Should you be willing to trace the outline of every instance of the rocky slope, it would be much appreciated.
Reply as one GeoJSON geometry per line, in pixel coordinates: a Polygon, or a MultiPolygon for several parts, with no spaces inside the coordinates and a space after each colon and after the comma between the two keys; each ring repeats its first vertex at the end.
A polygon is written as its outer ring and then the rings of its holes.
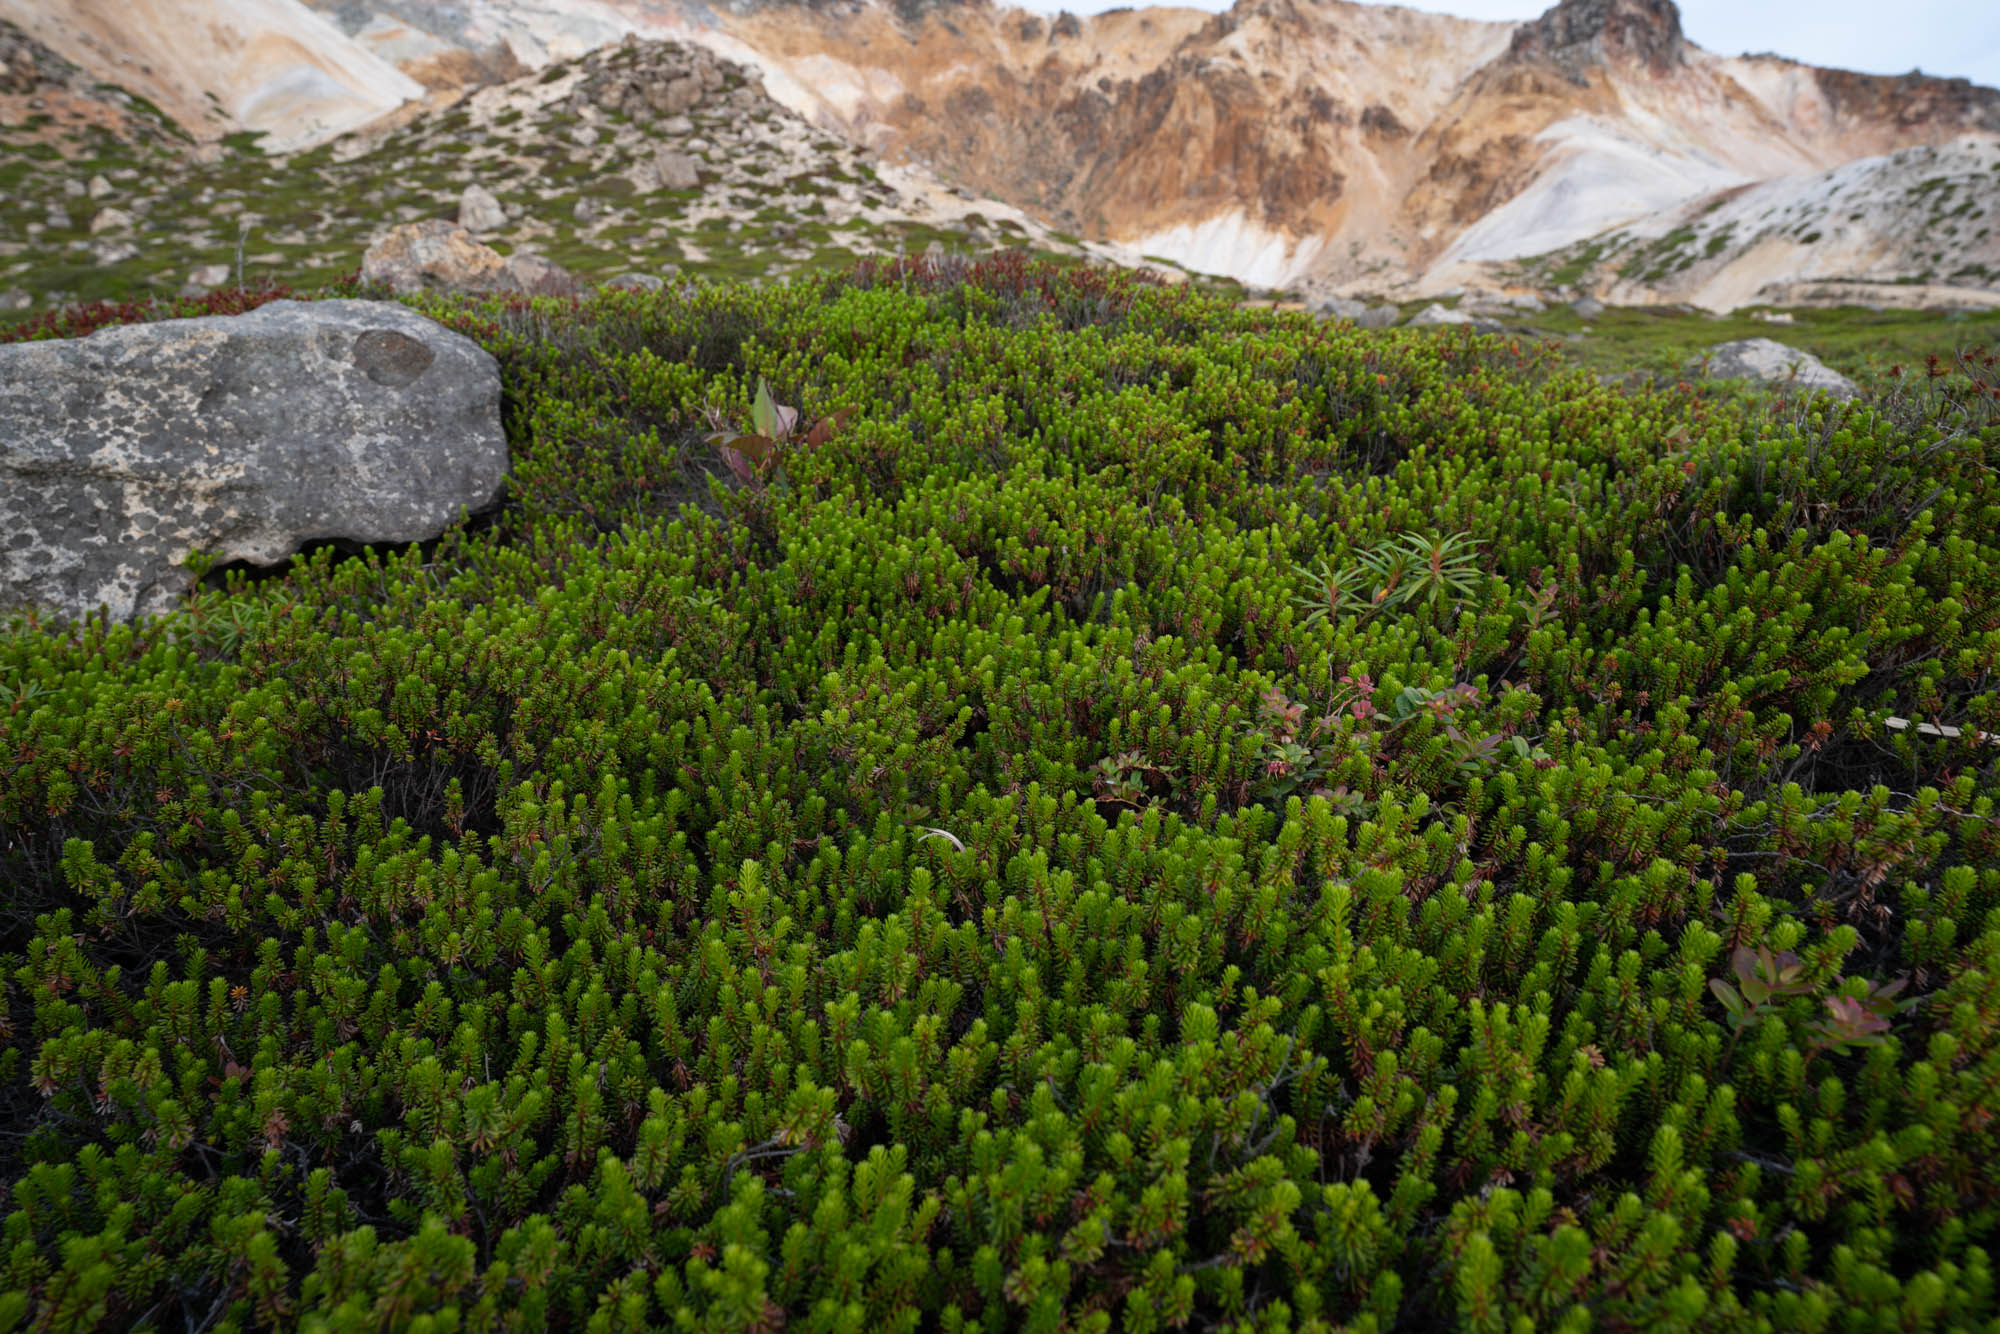
{"type": "Polygon", "coordinates": [[[1616,302],[1677,301],[1720,312],[1746,305],[1942,303],[2000,307],[2000,135],[1967,134],[1940,146],[1916,147],[1859,159],[1826,171],[1782,177],[1713,194],[1569,247],[1523,267],[1522,276],[1545,282],[1564,269],[1616,302]]]}
{"type": "MultiPolygon", "coordinates": [[[[1691,209],[1762,182],[1810,179],[1853,162],[2000,131],[2000,93],[1958,80],[1857,75],[1766,56],[1723,58],[1686,41],[1672,0],[1564,0],[1530,23],[1485,23],[1348,0],[1241,0],[1225,14],[1155,7],[1049,19],[978,0],[745,0],[712,9],[694,0],[203,0],[234,31],[251,29],[270,6],[289,5],[286,32],[316,23],[324,76],[348,78],[356,108],[388,94],[376,70],[388,68],[433,106],[521,69],[541,69],[632,32],[683,39],[755,68],[771,95],[818,130],[1017,209],[1051,229],[1269,287],[1420,295],[1479,281],[1622,228],[1657,238],[1691,209]]],[[[268,131],[281,144],[324,138],[335,100],[232,95],[218,94],[233,123],[268,131]]],[[[0,11],[41,13],[36,35],[103,78],[114,68],[115,38],[70,46],[49,12],[97,13],[109,0],[0,0],[0,11]]],[[[228,88],[310,85],[285,41],[245,52],[228,88]]],[[[214,134],[219,123],[181,114],[222,77],[197,61],[154,76],[186,85],[159,103],[196,134],[214,134]]],[[[1851,224],[1870,230],[1853,252],[1888,254],[1917,218],[1883,207],[1851,224]]],[[[1822,274],[1765,250],[1757,286],[1822,274]]],[[[123,13],[160,14],[196,0],[127,0],[123,13]]],[[[1626,279],[1626,299],[1683,299],[1626,279]]],[[[2000,210],[1999,180],[1974,191],[2000,210]]]]}
{"type": "MultiPolygon", "coordinates": [[[[632,270],[763,278],[811,267],[847,266],[861,256],[1013,245],[1051,253],[1083,251],[1007,204],[952,192],[918,170],[878,165],[856,146],[816,128],[767,97],[752,71],[695,46],[628,40],[534,74],[483,88],[448,108],[422,106],[302,153],[268,156],[241,139],[195,153],[126,142],[100,126],[56,144],[0,138],[0,258],[0,311],[88,298],[194,293],[235,276],[314,286],[355,270],[369,241],[395,223],[462,216],[500,253],[535,252],[587,279],[632,270]],[[474,187],[493,197],[484,218],[465,199],[474,187]]],[[[1135,254],[1098,249],[1101,258],[1136,263],[1135,254]]]]}

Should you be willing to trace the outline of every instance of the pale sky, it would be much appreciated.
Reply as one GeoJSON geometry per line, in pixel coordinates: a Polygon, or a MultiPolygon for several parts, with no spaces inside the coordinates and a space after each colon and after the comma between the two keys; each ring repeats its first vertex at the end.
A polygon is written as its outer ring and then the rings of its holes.
{"type": "MultiPolygon", "coordinates": [[[[2000,87],[2000,0],[1734,0],[1680,0],[1684,32],[1697,44],[1722,56],[1769,51],[1813,64],[1877,73],[1900,74],[1919,67],[1927,74],[1966,77],[1988,86],[2000,87]]],[[[1532,0],[1423,0],[1408,7],[1481,19],[1518,20],[1534,17],[1555,2],[1532,0]]],[[[1084,15],[1127,3],[1139,8],[1137,0],[1011,0],[1026,7],[1049,13],[1064,9],[1084,15]]],[[[1230,0],[1176,0],[1182,4],[1214,11],[1230,8],[1230,0]]]]}

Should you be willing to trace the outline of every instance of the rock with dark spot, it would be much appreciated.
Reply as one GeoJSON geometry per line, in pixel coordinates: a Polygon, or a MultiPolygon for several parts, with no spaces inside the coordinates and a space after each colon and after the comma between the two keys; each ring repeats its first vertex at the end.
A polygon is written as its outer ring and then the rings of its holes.
{"type": "Polygon", "coordinates": [[[434,537],[463,512],[483,509],[499,498],[507,466],[497,363],[483,348],[398,304],[347,300],[310,303],[276,301],[247,314],[113,327],[84,338],[0,345],[0,530],[13,538],[0,556],[0,613],[33,607],[72,620],[103,606],[116,621],[166,612],[194,580],[184,562],[197,551],[225,562],[277,563],[313,540],[401,544],[434,537]]]}
{"type": "Polygon", "coordinates": [[[393,329],[371,329],[356,336],[354,347],[354,362],[374,383],[401,388],[415,381],[436,361],[436,353],[423,341],[393,329]]]}

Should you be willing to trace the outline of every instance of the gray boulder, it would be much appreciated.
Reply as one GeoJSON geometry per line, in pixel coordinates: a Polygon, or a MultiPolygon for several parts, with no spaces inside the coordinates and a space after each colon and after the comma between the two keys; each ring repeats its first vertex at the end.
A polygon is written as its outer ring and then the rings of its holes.
{"type": "Polygon", "coordinates": [[[1315,299],[1307,307],[1309,312],[1322,318],[1356,321],[1366,312],[1368,306],[1362,301],[1334,296],[1315,299]]]}
{"type": "Polygon", "coordinates": [[[1693,365],[1708,377],[1718,379],[1743,379],[1794,387],[1808,392],[1821,390],[1842,401],[1857,397],[1860,391],[1853,382],[1808,353],[1765,338],[1751,338],[1714,346],[1693,365]]]}
{"type": "Polygon", "coordinates": [[[1433,302],[1411,317],[1407,323],[1411,327],[1422,327],[1446,325],[1465,325],[1473,323],[1473,317],[1469,315],[1433,302]]]}
{"type": "Polygon", "coordinates": [[[194,580],[184,562],[197,551],[225,562],[278,563],[311,540],[399,544],[435,537],[464,510],[484,509],[499,497],[507,467],[497,363],[476,344],[395,303],[343,300],[313,303],[273,302],[247,314],[112,327],[82,339],[34,341],[0,347],[0,612],[37,608],[78,619],[103,605],[117,621],[169,611],[194,580]]]}
{"type": "Polygon", "coordinates": [[[639,272],[628,272],[616,276],[608,280],[603,286],[615,289],[650,293],[661,291],[665,286],[665,280],[657,275],[639,272]]]}
{"type": "Polygon", "coordinates": [[[466,186],[458,203],[458,224],[473,233],[496,231],[506,226],[508,219],[502,203],[485,187],[475,182],[466,186]]]}
{"type": "Polygon", "coordinates": [[[1366,329],[1376,329],[1392,327],[1398,323],[1401,317],[1399,309],[1391,304],[1368,308],[1354,319],[1358,327],[1366,329]]]}
{"type": "Polygon", "coordinates": [[[1415,315],[1407,322],[1410,327],[1470,325],[1474,332],[1485,334],[1503,332],[1503,326],[1491,319],[1448,308],[1438,303],[1434,302],[1415,315]]]}
{"type": "Polygon", "coordinates": [[[1584,295],[1570,303],[1570,310],[1581,319],[1588,321],[1598,318],[1605,310],[1603,303],[1588,295],[1584,295]]]}
{"type": "Polygon", "coordinates": [[[659,188],[670,190],[694,189],[700,185],[699,161],[689,154],[670,150],[661,150],[652,161],[659,188]]]}

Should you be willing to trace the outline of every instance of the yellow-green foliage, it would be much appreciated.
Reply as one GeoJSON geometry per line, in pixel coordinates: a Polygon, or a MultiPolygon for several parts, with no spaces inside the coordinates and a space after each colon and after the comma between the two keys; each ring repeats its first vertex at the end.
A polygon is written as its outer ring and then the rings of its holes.
{"type": "Polygon", "coordinates": [[[419,551],[302,558],[283,577],[208,588],[181,614],[136,628],[17,626],[0,638],[0,1100],[0,1329],[623,1330],[1936,1330],[1991,1327],[2000,1135],[2000,745],[2000,437],[1989,370],[1967,360],[1883,403],[1777,407],[1676,391],[1621,394],[1504,340],[1336,329],[1083,269],[1060,273],[1005,260],[960,271],[887,267],[778,287],[518,303],[420,303],[501,358],[515,468],[506,510],[419,551]],[[716,422],[765,441],[724,465],[716,422]]]}

